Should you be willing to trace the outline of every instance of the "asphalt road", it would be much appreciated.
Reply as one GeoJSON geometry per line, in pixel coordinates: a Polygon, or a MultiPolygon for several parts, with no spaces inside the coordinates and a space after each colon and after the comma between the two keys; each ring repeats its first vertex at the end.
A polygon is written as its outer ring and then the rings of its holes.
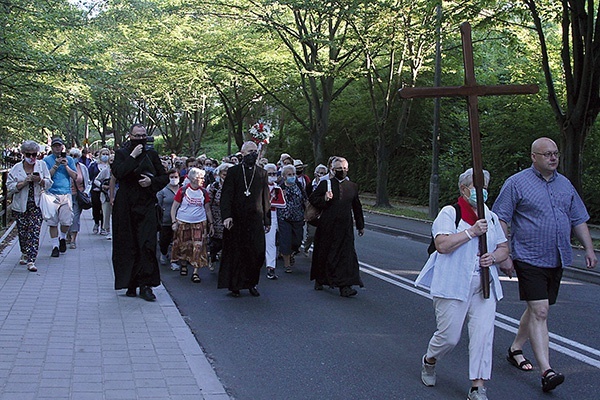
{"type": "MultiPolygon", "coordinates": [[[[193,331],[198,341],[212,362],[217,374],[234,399],[465,399],[469,386],[468,375],[467,332],[453,352],[438,363],[438,382],[435,388],[427,388],[420,381],[420,359],[435,328],[433,309],[427,294],[411,284],[427,258],[425,242],[368,229],[364,236],[355,240],[365,286],[355,298],[341,298],[337,290],[315,291],[309,279],[310,259],[298,256],[294,272],[288,275],[279,269],[279,281],[269,281],[263,276],[259,285],[261,297],[255,298],[243,291],[241,298],[230,298],[225,290],[216,290],[217,275],[206,270],[201,271],[202,283],[196,284],[172,271],[163,268],[163,282],[193,331]]],[[[492,379],[487,385],[489,399],[596,399],[600,390],[599,374],[600,362],[597,327],[600,319],[597,309],[599,289],[597,285],[566,279],[563,284],[557,305],[550,310],[551,358],[553,366],[567,376],[566,382],[551,394],[542,394],[538,372],[520,372],[505,361],[506,349],[512,340],[523,306],[518,297],[516,280],[504,279],[505,298],[498,304],[492,379]]],[[[526,347],[526,356],[533,359],[531,349],[526,347]]]]}

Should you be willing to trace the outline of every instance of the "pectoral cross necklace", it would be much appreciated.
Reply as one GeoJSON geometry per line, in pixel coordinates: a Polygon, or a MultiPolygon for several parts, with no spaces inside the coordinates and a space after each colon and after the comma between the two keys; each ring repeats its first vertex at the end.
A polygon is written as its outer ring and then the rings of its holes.
{"type": "Polygon", "coordinates": [[[252,176],[249,185],[247,182],[245,167],[243,163],[242,166],[244,181],[245,187],[246,189],[244,193],[246,197],[249,197],[251,193],[250,190],[250,188],[254,179],[256,168],[252,168],[252,176]]]}

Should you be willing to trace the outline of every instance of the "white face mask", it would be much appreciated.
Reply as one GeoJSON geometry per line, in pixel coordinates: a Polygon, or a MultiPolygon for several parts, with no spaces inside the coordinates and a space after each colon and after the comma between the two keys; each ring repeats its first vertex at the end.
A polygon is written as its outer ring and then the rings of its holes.
{"type": "Polygon", "coordinates": [[[175,186],[177,186],[179,183],[179,178],[170,178],[170,185],[175,186]]]}
{"type": "Polygon", "coordinates": [[[273,183],[277,181],[277,177],[275,176],[269,176],[268,178],[268,182],[271,183],[273,183]]]}
{"type": "Polygon", "coordinates": [[[35,164],[36,160],[35,158],[26,157],[25,160],[28,164],[32,165],[35,164]]]}

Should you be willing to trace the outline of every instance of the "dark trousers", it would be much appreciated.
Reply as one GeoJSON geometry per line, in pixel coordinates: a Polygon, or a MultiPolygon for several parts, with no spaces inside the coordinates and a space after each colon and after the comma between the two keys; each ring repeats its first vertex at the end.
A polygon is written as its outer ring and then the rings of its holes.
{"type": "Polygon", "coordinates": [[[102,205],[100,197],[100,191],[93,191],[92,189],[91,193],[92,207],[92,211],[93,219],[95,224],[102,225],[102,205]]]}
{"type": "Polygon", "coordinates": [[[168,252],[169,247],[172,241],[174,236],[172,226],[161,226],[159,233],[159,246],[161,254],[166,256],[168,252]]]}

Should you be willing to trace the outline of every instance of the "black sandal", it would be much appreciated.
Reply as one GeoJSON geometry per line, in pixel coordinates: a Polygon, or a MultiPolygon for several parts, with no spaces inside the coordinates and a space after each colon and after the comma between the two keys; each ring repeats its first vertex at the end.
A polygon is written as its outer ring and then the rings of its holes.
{"type": "Polygon", "coordinates": [[[193,273],[191,279],[192,282],[196,283],[200,283],[201,281],[201,279],[197,273],[193,273]]]}
{"type": "Polygon", "coordinates": [[[553,369],[548,369],[543,373],[541,378],[542,388],[543,392],[548,392],[556,388],[556,387],[564,382],[565,378],[563,374],[555,372],[553,369]]]}
{"type": "Polygon", "coordinates": [[[180,268],[180,275],[183,276],[187,276],[188,274],[188,269],[187,265],[182,265],[180,268]]]}
{"type": "Polygon", "coordinates": [[[533,366],[531,362],[527,359],[526,358],[520,363],[518,363],[514,357],[518,355],[523,355],[523,351],[521,350],[516,350],[512,351],[510,345],[508,349],[508,354],[506,358],[509,363],[518,369],[522,371],[528,372],[533,371],[533,366]],[[531,369],[527,369],[523,367],[527,365],[531,365],[531,369]]]}

